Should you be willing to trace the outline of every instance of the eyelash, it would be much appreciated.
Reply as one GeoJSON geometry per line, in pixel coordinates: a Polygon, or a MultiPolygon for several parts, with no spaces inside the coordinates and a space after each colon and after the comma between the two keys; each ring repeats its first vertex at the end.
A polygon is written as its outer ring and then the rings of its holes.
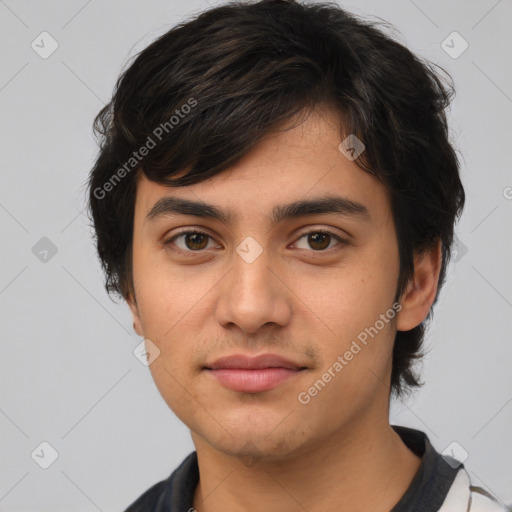
{"type": "MultiPolygon", "coordinates": [[[[335,248],[339,246],[350,245],[349,241],[340,237],[333,232],[328,230],[316,229],[301,234],[297,239],[297,241],[311,234],[324,234],[332,237],[339,243],[335,248]]],[[[184,235],[197,234],[204,235],[213,241],[213,238],[209,234],[199,230],[193,229],[188,229],[182,231],[163,241],[165,247],[173,245],[173,242],[179,237],[184,235]]],[[[196,253],[200,254],[206,252],[208,249],[203,249],[195,251],[191,250],[185,250],[178,247],[171,249],[178,252],[187,253],[196,253]]],[[[316,250],[311,249],[308,251],[315,253],[324,253],[334,249],[330,249],[316,250]]],[[[307,250],[306,248],[301,250],[307,250]]]]}

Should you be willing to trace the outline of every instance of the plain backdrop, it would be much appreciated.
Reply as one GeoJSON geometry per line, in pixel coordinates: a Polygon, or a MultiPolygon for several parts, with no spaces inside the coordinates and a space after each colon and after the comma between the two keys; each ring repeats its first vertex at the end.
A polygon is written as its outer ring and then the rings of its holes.
{"type": "MultiPolygon", "coordinates": [[[[104,289],[85,208],[84,183],[98,151],[92,135],[92,118],[110,98],[115,81],[128,59],[172,26],[216,3],[211,0],[124,1],[74,0],[32,1],[0,0],[0,31],[2,58],[0,62],[1,144],[0,218],[1,232],[0,316],[1,320],[0,475],[0,511],[109,511],[122,510],[151,485],[164,478],[194,449],[187,429],[164,404],[147,369],[132,353],[141,340],[133,331],[127,305],[110,300],[104,289]]],[[[379,17],[395,25],[398,39],[416,53],[444,67],[454,78],[457,94],[449,114],[452,139],[458,150],[468,202],[457,230],[458,243],[427,339],[429,351],[421,370],[426,385],[410,400],[392,404],[391,422],[424,430],[438,451],[450,446],[464,461],[474,484],[488,489],[504,502],[512,502],[512,339],[512,259],[511,90],[512,4],[511,0],[435,1],[340,1],[340,5],[365,17],[379,17]]]]}

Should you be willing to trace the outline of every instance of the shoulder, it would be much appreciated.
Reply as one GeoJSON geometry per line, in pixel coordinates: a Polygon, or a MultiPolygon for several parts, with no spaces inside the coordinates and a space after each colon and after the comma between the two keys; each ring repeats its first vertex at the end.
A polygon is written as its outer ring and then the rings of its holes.
{"type": "Polygon", "coordinates": [[[489,493],[480,487],[473,486],[467,473],[461,466],[441,508],[437,512],[509,512],[509,509],[489,493]]]}
{"type": "Polygon", "coordinates": [[[172,472],[168,478],[155,484],[136,499],[124,512],[170,512],[174,510],[189,510],[193,501],[194,492],[199,479],[199,475],[197,459],[197,453],[194,451],[187,456],[176,469],[172,472]]]}
{"type": "Polygon", "coordinates": [[[163,480],[154,485],[146,491],[129,506],[124,512],[151,512],[156,509],[156,505],[162,494],[167,484],[169,479],[163,480]]]}
{"type": "Polygon", "coordinates": [[[470,512],[509,512],[511,509],[508,507],[501,504],[490,494],[484,490],[478,487],[470,486],[471,493],[471,497],[470,512]]]}

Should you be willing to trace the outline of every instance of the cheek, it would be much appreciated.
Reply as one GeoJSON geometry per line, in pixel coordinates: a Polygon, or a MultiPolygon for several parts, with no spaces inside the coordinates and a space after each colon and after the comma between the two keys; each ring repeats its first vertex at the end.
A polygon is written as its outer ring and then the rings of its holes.
{"type": "Polygon", "coordinates": [[[198,317],[207,302],[207,293],[216,283],[216,276],[206,270],[200,270],[194,265],[183,266],[171,265],[169,258],[164,250],[153,250],[145,249],[135,253],[133,259],[133,269],[135,290],[139,307],[139,312],[145,335],[149,338],[153,337],[157,340],[165,340],[169,338],[182,338],[190,331],[198,328],[198,317]]]}
{"type": "Polygon", "coordinates": [[[368,250],[364,253],[360,253],[344,266],[337,269],[328,275],[324,275],[321,280],[316,279],[308,280],[301,278],[295,288],[297,295],[306,298],[305,302],[316,315],[318,325],[323,324],[333,336],[339,336],[341,345],[349,338],[356,337],[359,332],[372,325],[392,306],[394,300],[398,275],[398,265],[393,258],[387,258],[386,255],[368,250]],[[323,281],[323,286],[318,285],[323,281]]]}
{"type": "Polygon", "coordinates": [[[331,294],[315,297],[316,305],[310,309],[320,312],[314,321],[318,327],[316,343],[320,353],[322,363],[300,389],[301,395],[296,397],[298,401],[311,418],[318,418],[317,427],[321,428],[322,423],[337,425],[359,415],[377,397],[387,393],[387,387],[391,368],[395,311],[392,307],[394,295],[394,281],[387,283],[385,278],[377,287],[376,276],[366,266],[362,266],[358,272],[353,272],[352,276],[332,281],[331,294]]]}
{"type": "Polygon", "coordinates": [[[219,280],[217,273],[206,267],[202,270],[195,266],[172,266],[163,253],[157,255],[142,251],[133,258],[135,292],[139,306],[139,313],[144,336],[152,341],[160,351],[158,358],[149,366],[156,385],[165,401],[174,410],[187,409],[193,401],[194,387],[189,384],[197,377],[197,362],[202,354],[207,353],[215,339],[211,332],[205,332],[206,321],[211,321],[212,313],[211,294],[219,280]]]}
{"type": "MultiPolygon", "coordinates": [[[[297,294],[308,298],[307,304],[315,314],[310,319],[319,327],[316,342],[322,353],[322,368],[320,374],[330,368],[336,375],[329,387],[331,392],[324,394],[325,398],[335,389],[358,394],[362,392],[362,382],[371,383],[366,379],[372,379],[378,386],[378,379],[385,383],[390,367],[394,336],[394,324],[398,308],[393,308],[399,269],[397,249],[383,238],[379,243],[371,244],[360,250],[353,258],[347,259],[346,264],[332,272],[327,279],[328,287],[313,287],[311,282],[300,281],[301,288],[297,294]],[[344,357],[343,370],[337,372],[332,369],[339,356],[344,357]]],[[[336,399],[335,392],[331,398],[336,399]]]]}

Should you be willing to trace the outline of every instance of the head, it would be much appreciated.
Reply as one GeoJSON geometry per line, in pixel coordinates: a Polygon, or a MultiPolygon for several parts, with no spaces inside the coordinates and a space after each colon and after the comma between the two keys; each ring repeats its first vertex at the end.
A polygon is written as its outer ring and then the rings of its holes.
{"type": "Polygon", "coordinates": [[[94,126],[101,139],[100,151],[89,180],[89,205],[108,291],[126,300],[133,314],[135,330],[158,347],[161,355],[149,366],[165,401],[192,430],[222,448],[239,435],[239,449],[255,438],[267,439],[266,449],[299,446],[289,433],[303,424],[302,439],[317,439],[367,411],[369,405],[419,386],[413,365],[421,356],[424,333],[446,273],[455,224],[465,202],[456,155],[449,139],[445,112],[454,90],[435,68],[372,25],[330,4],[302,5],[293,1],[267,0],[256,3],[236,2],[212,9],[168,31],[140,53],[119,78],[113,98],[98,115],[94,126]],[[299,376],[265,393],[241,393],[225,389],[204,373],[208,363],[230,353],[266,351],[288,356],[306,369],[299,376]],[[283,428],[288,444],[275,429],[286,405],[330,370],[331,378],[325,388],[305,395],[283,428]],[[339,354],[354,353],[340,371],[333,367],[339,354]],[[254,258],[242,257],[247,250],[254,258]]]}

